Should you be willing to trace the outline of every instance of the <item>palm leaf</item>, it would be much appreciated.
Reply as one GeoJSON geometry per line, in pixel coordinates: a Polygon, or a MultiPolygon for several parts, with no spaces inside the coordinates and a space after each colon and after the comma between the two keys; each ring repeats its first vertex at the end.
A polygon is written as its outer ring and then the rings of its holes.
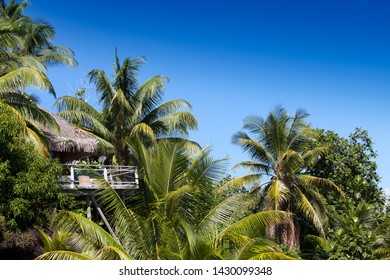
{"type": "Polygon", "coordinates": [[[221,186],[215,189],[214,193],[220,193],[225,191],[227,187],[228,188],[237,189],[252,183],[257,182],[261,179],[262,175],[260,174],[249,174],[251,175],[246,175],[236,178],[233,179],[227,182],[221,186]]]}
{"type": "Polygon", "coordinates": [[[10,72],[0,77],[0,92],[5,92],[10,90],[17,90],[21,87],[28,87],[32,86],[42,90],[48,90],[54,97],[56,96],[55,91],[52,85],[46,75],[40,70],[26,67],[24,67],[10,72]]]}
{"type": "Polygon", "coordinates": [[[274,162],[272,155],[270,155],[264,146],[259,142],[255,140],[250,138],[246,133],[242,132],[237,132],[239,133],[234,134],[232,138],[232,143],[241,145],[244,151],[249,153],[252,159],[257,160],[264,164],[268,165],[272,165],[274,162]]]}
{"type": "Polygon", "coordinates": [[[109,108],[112,100],[115,95],[116,91],[111,84],[111,83],[105,72],[102,70],[93,70],[87,74],[89,78],[91,83],[95,84],[97,93],[100,94],[99,101],[99,102],[103,104],[105,108],[109,108]]]}
{"type": "Polygon", "coordinates": [[[156,142],[155,134],[154,133],[153,129],[148,125],[144,123],[138,123],[132,128],[130,136],[133,137],[137,136],[141,138],[145,141],[149,143],[155,144],[156,142]]]}
{"type": "Polygon", "coordinates": [[[316,228],[324,238],[325,234],[321,220],[317,211],[310,202],[304,194],[298,189],[296,189],[297,199],[297,205],[298,207],[305,215],[307,217],[311,220],[316,228]]]}
{"type": "Polygon", "coordinates": [[[282,181],[278,180],[279,179],[276,179],[272,180],[267,192],[267,198],[270,203],[272,203],[274,211],[275,210],[279,210],[279,204],[283,204],[284,202],[288,201],[291,195],[289,190],[282,181]]]}
{"type": "Polygon", "coordinates": [[[4,93],[0,93],[0,100],[2,100],[17,111],[19,115],[20,115],[27,121],[31,123],[35,123],[47,128],[56,131],[60,131],[59,127],[57,123],[51,114],[37,105],[32,96],[25,94],[17,92],[6,92],[4,93]]]}
{"type": "Polygon", "coordinates": [[[238,253],[236,259],[243,260],[292,260],[295,259],[291,257],[282,252],[278,248],[276,243],[270,240],[261,238],[254,238],[256,239],[251,239],[245,244],[239,248],[238,253]]]}
{"type": "Polygon", "coordinates": [[[100,192],[101,196],[100,200],[105,208],[106,212],[112,216],[112,223],[113,227],[118,229],[116,234],[118,238],[128,254],[134,259],[147,259],[151,257],[151,248],[147,246],[153,243],[153,235],[147,220],[140,216],[130,209],[127,209],[126,206],[121,199],[118,194],[112,187],[107,184],[104,184],[100,192]],[[143,239],[139,239],[142,235],[143,239]]]}
{"type": "Polygon", "coordinates": [[[302,184],[312,186],[314,186],[328,190],[329,189],[330,189],[343,196],[344,195],[341,189],[334,183],[330,180],[323,178],[321,178],[305,174],[300,174],[298,177],[302,184]]]}
{"type": "Polygon", "coordinates": [[[232,218],[234,217],[234,213],[239,210],[240,206],[247,203],[248,195],[242,194],[231,196],[223,200],[212,208],[212,209],[208,211],[206,215],[202,219],[202,220],[197,223],[196,227],[200,229],[207,228],[212,225],[219,224],[225,226],[232,222],[232,218]]]}
{"type": "Polygon", "coordinates": [[[250,237],[252,236],[256,236],[260,233],[265,232],[267,225],[271,224],[275,224],[284,223],[287,219],[291,217],[291,214],[283,211],[267,210],[269,211],[264,211],[254,214],[248,216],[234,223],[223,230],[221,232],[219,235],[222,236],[234,234],[240,234],[245,235],[250,237]]]}
{"type": "Polygon", "coordinates": [[[41,255],[36,258],[38,260],[91,260],[94,259],[86,255],[71,251],[51,251],[41,255]]]}
{"type": "Polygon", "coordinates": [[[102,117],[100,113],[92,106],[82,99],[70,96],[62,96],[56,100],[54,104],[54,106],[60,111],[58,112],[67,111],[81,111],[86,113],[97,120],[102,121],[102,117]]]}
{"type": "Polygon", "coordinates": [[[92,116],[88,113],[83,111],[73,110],[63,111],[58,113],[58,116],[77,126],[94,134],[108,140],[113,139],[113,135],[99,120],[92,116]]]}

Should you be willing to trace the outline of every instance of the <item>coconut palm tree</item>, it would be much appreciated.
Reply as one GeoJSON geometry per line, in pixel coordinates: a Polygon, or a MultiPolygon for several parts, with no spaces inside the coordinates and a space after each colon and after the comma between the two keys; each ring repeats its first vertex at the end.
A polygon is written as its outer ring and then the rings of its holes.
{"type": "Polygon", "coordinates": [[[241,146],[245,152],[249,153],[252,160],[239,163],[237,167],[243,167],[249,170],[250,174],[231,181],[227,184],[241,186],[246,183],[257,182],[261,187],[259,191],[264,200],[265,209],[283,210],[294,214],[287,223],[280,225],[271,225],[268,229],[268,236],[275,238],[282,243],[287,244],[289,248],[293,246],[300,247],[300,226],[297,218],[301,216],[311,221],[320,234],[324,237],[324,223],[326,219],[326,212],[325,201],[320,192],[324,191],[333,190],[339,193],[341,192],[337,186],[329,180],[312,176],[305,173],[305,169],[308,164],[317,160],[319,156],[328,151],[327,147],[322,146],[312,149],[310,144],[316,141],[316,133],[304,122],[308,114],[302,110],[298,110],[294,116],[288,115],[285,109],[278,107],[264,119],[257,116],[250,116],[244,119],[243,130],[233,135],[232,142],[241,146]],[[266,181],[261,182],[262,178],[266,181]]]}
{"type": "Polygon", "coordinates": [[[14,108],[17,113],[23,117],[27,125],[29,138],[34,142],[41,151],[47,153],[45,146],[45,139],[40,128],[42,126],[55,130],[59,129],[53,117],[47,112],[41,109],[37,104],[37,98],[27,93],[26,89],[32,87],[42,90],[46,90],[55,97],[55,91],[50,81],[46,75],[48,65],[63,65],[76,66],[77,64],[72,51],[68,48],[60,46],[55,46],[51,43],[54,38],[54,28],[45,22],[37,22],[28,17],[23,14],[25,8],[30,4],[26,1],[19,3],[15,1],[11,1],[7,4],[1,0],[0,7],[0,102],[4,103],[14,108]]]}
{"type": "Polygon", "coordinates": [[[240,218],[235,214],[242,208],[248,206],[249,196],[242,194],[229,197],[217,203],[214,198],[213,189],[223,170],[223,160],[213,160],[209,154],[209,150],[204,149],[195,155],[188,155],[185,140],[160,140],[153,148],[147,148],[137,139],[137,155],[141,163],[141,183],[146,196],[137,203],[133,200],[128,208],[115,191],[107,185],[101,190],[101,206],[111,218],[109,229],[110,234],[89,220],[75,213],[63,212],[57,217],[57,226],[52,237],[43,233],[43,238],[46,251],[38,259],[232,259],[292,259],[284,253],[272,241],[264,239],[266,225],[271,222],[276,223],[283,221],[289,215],[282,211],[267,211],[240,218]]]}
{"type": "Polygon", "coordinates": [[[142,84],[138,83],[137,78],[138,72],[144,60],[140,58],[132,59],[127,57],[121,64],[117,53],[115,53],[114,78],[111,82],[104,70],[92,70],[88,75],[91,82],[95,84],[101,107],[101,111],[96,110],[84,100],[78,97],[66,96],[59,98],[56,102],[60,116],[72,123],[112,143],[116,150],[116,161],[127,164],[132,160],[128,145],[134,140],[136,136],[141,138],[144,143],[151,145],[155,143],[157,138],[166,137],[187,136],[188,130],[197,128],[197,120],[191,112],[191,105],[184,100],[178,98],[161,104],[167,78],[159,75],[154,76],[142,84]]]}
{"type": "Polygon", "coordinates": [[[44,21],[37,21],[24,15],[24,11],[29,5],[28,1],[17,2],[12,0],[7,4],[2,0],[0,3],[0,18],[10,23],[13,27],[13,31],[21,37],[19,43],[12,46],[10,51],[20,57],[33,57],[45,67],[49,65],[58,65],[77,66],[77,62],[74,58],[74,53],[70,48],[62,46],[56,46],[51,43],[55,38],[55,31],[53,26],[44,21]]]}
{"type": "Polygon", "coordinates": [[[22,117],[26,123],[27,127],[27,136],[35,143],[37,148],[43,153],[47,153],[43,134],[38,125],[39,124],[54,130],[59,129],[52,116],[38,107],[36,97],[32,96],[25,92],[25,88],[31,87],[35,87],[42,90],[47,90],[55,96],[54,88],[45,74],[43,65],[38,61],[33,58],[22,58],[9,50],[14,47],[22,41],[21,35],[20,37],[13,24],[7,20],[0,18],[0,102],[6,104],[14,109],[16,113],[22,117]]]}

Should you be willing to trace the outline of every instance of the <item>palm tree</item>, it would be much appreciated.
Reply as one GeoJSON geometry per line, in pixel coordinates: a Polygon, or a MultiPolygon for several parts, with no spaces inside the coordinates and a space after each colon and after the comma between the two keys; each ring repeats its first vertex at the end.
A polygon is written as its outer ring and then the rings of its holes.
{"type": "Polygon", "coordinates": [[[323,146],[311,149],[311,144],[316,141],[316,133],[304,122],[308,114],[302,110],[298,110],[294,116],[288,115],[284,109],[279,107],[272,111],[265,120],[257,116],[250,116],[244,119],[243,129],[249,132],[252,136],[243,131],[238,132],[232,136],[232,142],[241,146],[245,152],[248,152],[253,161],[240,162],[237,166],[247,168],[252,173],[228,182],[228,185],[242,185],[249,182],[259,182],[263,177],[267,180],[260,185],[260,194],[264,200],[265,209],[283,210],[294,214],[288,222],[281,225],[271,225],[268,229],[268,236],[275,238],[282,243],[287,244],[289,248],[295,246],[299,248],[300,244],[300,226],[297,218],[301,216],[311,221],[320,234],[324,236],[324,223],[326,216],[325,200],[321,194],[322,191],[334,190],[339,193],[341,192],[337,186],[329,180],[312,176],[305,173],[305,169],[309,163],[316,161],[320,155],[324,154],[328,149],[323,146]]]}
{"type": "Polygon", "coordinates": [[[115,53],[114,78],[111,82],[104,70],[92,70],[88,75],[91,82],[95,84],[101,107],[101,112],[95,109],[81,98],[69,96],[60,97],[56,102],[59,111],[59,115],[67,120],[113,144],[116,150],[116,161],[127,164],[131,161],[131,155],[128,147],[136,136],[141,138],[143,142],[150,145],[155,144],[156,140],[163,137],[183,137],[187,135],[189,130],[197,128],[197,120],[190,111],[192,106],[186,101],[181,99],[172,100],[161,104],[167,78],[159,75],[154,76],[145,82],[139,85],[137,79],[137,75],[143,60],[142,58],[132,59],[127,57],[121,64],[117,54],[115,53]]]}
{"type": "Polygon", "coordinates": [[[39,126],[44,126],[53,130],[59,129],[53,117],[47,112],[41,109],[37,104],[37,98],[27,93],[25,88],[35,87],[41,90],[48,90],[55,98],[55,91],[50,81],[46,75],[47,65],[63,65],[76,66],[77,64],[72,51],[68,48],[60,46],[54,46],[51,42],[54,38],[54,29],[49,24],[35,21],[28,17],[23,15],[24,9],[30,4],[26,1],[19,3],[12,0],[7,4],[1,0],[0,11],[0,102],[4,103],[12,107],[19,115],[23,117],[27,125],[28,136],[37,146],[43,153],[47,153],[45,137],[39,126]]]}
{"type": "Polygon", "coordinates": [[[70,48],[62,46],[56,46],[51,43],[55,38],[55,31],[53,26],[46,22],[42,21],[36,21],[24,15],[24,11],[29,5],[28,1],[17,2],[12,0],[7,4],[2,0],[0,7],[0,18],[10,23],[13,27],[13,31],[21,37],[21,41],[17,44],[13,45],[10,52],[14,53],[20,57],[32,57],[46,67],[48,65],[58,65],[77,66],[77,62],[74,58],[74,53],[70,48]]]}
{"type": "Polygon", "coordinates": [[[278,248],[276,244],[263,238],[266,225],[272,222],[277,223],[285,220],[288,215],[282,211],[268,211],[257,213],[241,219],[235,214],[242,208],[247,206],[249,198],[245,193],[229,197],[217,203],[214,199],[213,189],[223,170],[224,160],[213,160],[209,154],[209,150],[204,149],[195,155],[189,155],[184,140],[160,140],[151,150],[137,140],[137,155],[141,163],[141,183],[146,195],[146,200],[142,199],[137,203],[133,200],[128,208],[113,189],[106,185],[102,190],[101,204],[111,217],[110,234],[89,220],[75,213],[63,212],[57,217],[57,227],[52,237],[43,233],[46,252],[38,259],[232,259],[292,259],[278,248]]]}
{"type": "Polygon", "coordinates": [[[12,0],[7,4],[1,0],[0,13],[0,46],[2,55],[7,60],[1,60],[2,70],[1,75],[3,81],[5,76],[15,85],[19,87],[30,86],[30,84],[39,88],[47,89],[55,96],[54,89],[47,78],[44,74],[47,70],[47,65],[60,65],[77,66],[77,62],[74,58],[74,54],[71,49],[61,46],[55,46],[51,43],[54,39],[55,33],[54,28],[46,22],[38,22],[23,14],[25,8],[30,4],[27,0],[19,3],[12,0]],[[18,70],[23,73],[18,75],[9,75],[13,71],[18,74],[18,70]]]}

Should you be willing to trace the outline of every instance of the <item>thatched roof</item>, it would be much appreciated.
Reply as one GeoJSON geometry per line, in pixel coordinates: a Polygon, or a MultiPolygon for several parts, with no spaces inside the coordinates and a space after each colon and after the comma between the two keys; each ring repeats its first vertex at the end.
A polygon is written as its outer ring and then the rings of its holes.
{"type": "Polygon", "coordinates": [[[50,151],[53,152],[68,153],[87,154],[94,155],[98,154],[99,150],[99,141],[94,137],[88,134],[84,131],[69,123],[57,115],[51,114],[59,126],[60,132],[50,130],[46,128],[42,127],[41,128],[50,143],[50,151]]]}
{"type": "Polygon", "coordinates": [[[96,154],[99,150],[99,143],[97,139],[81,130],[81,129],[74,126],[58,116],[54,115],[53,116],[60,128],[60,133],[53,132],[49,131],[44,131],[44,132],[51,144],[50,150],[58,152],[75,152],[96,154]]]}

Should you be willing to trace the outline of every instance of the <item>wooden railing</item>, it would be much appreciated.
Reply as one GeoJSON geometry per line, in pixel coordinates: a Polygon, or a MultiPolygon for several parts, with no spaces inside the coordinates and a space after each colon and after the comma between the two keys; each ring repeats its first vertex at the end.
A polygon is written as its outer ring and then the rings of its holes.
{"type": "Polygon", "coordinates": [[[137,167],[131,166],[103,165],[68,164],[63,166],[63,174],[60,181],[61,184],[64,189],[98,189],[102,181],[104,180],[110,184],[115,189],[134,189],[138,188],[138,172],[137,167]]]}

